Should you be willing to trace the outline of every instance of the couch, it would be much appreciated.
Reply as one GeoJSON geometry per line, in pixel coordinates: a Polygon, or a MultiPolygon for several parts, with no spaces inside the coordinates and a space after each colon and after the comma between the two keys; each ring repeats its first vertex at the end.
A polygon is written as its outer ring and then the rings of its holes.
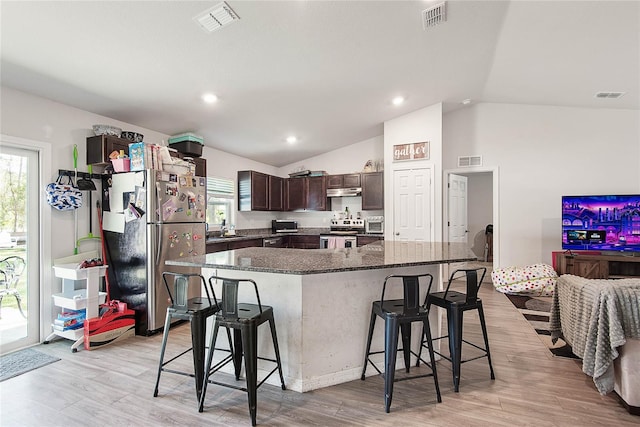
{"type": "Polygon", "coordinates": [[[619,279],[615,280],[589,279],[571,275],[562,275],[558,279],[553,296],[550,318],[550,328],[553,339],[561,337],[571,346],[574,354],[581,358],[583,372],[592,377],[599,392],[605,394],[615,390],[631,414],[640,414],[640,279],[619,279]]]}

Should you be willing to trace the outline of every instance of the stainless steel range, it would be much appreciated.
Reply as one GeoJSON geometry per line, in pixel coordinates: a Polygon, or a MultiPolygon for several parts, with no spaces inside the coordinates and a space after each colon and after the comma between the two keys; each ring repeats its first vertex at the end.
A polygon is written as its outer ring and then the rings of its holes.
{"type": "Polygon", "coordinates": [[[341,248],[349,248],[357,246],[357,239],[356,235],[364,232],[365,226],[364,220],[360,219],[332,219],[329,233],[320,236],[320,247],[324,249],[341,248]]]}

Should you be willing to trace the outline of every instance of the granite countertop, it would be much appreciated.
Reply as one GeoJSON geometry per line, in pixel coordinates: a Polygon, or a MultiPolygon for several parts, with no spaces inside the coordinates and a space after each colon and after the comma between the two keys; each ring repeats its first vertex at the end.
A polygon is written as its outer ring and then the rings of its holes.
{"type": "Polygon", "coordinates": [[[209,268],[221,268],[225,269],[299,275],[412,266],[472,261],[478,259],[463,243],[378,241],[367,245],[355,248],[325,249],[299,249],[252,247],[166,261],[166,265],[174,265],[209,268]]]}

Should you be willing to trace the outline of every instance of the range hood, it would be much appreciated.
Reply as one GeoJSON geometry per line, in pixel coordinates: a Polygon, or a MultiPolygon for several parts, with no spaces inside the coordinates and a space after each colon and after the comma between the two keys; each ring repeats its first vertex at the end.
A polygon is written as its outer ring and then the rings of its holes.
{"type": "Polygon", "coordinates": [[[331,189],[327,189],[327,197],[340,197],[357,196],[361,195],[362,191],[362,187],[356,187],[352,188],[347,188],[331,189]]]}

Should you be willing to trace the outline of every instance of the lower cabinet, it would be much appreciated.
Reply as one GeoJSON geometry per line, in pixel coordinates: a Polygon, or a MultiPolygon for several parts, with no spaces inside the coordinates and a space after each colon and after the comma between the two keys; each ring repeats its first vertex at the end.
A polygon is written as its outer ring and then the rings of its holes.
{"type": "Polygon", "coordinates": [[[230,241],[221,241],[211,242],[206,244],[206,253],[213,253],[223,251],[245,248],[250,247],[263,247],[263,238],[256,238],[254,239],[250,239],[230,241]]]}
{"type": "Polygon", "coordinates": [[[383,240],[383,236],[358,236],[357,239],[357,245],[358,247],[382,240],[383,240]]]}
{"type": "Polygon", "coordinates": [[[288,248],[309,249],[320,249],[320,237],[316,235],[290,235],[292,236],[287,236],[288,240],[288,248]]]}

